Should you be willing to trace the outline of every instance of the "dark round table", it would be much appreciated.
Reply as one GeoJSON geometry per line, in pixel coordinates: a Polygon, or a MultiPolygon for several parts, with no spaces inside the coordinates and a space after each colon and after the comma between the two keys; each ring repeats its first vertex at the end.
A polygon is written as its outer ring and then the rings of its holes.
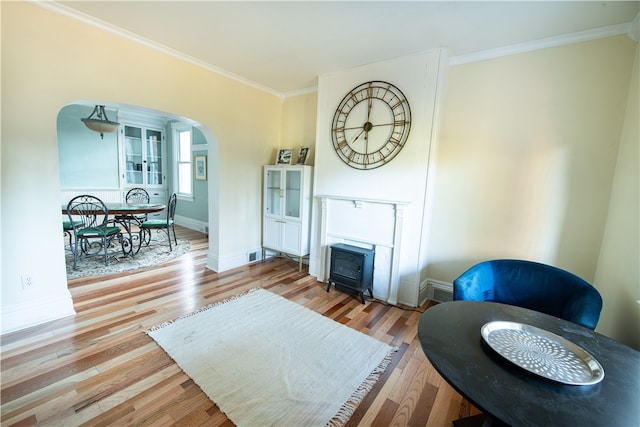
{"type": "Polygon", "coordinates": [[[489,302],[455,301],[439,304],[426,310],[419,321],[418,332],[423,351],[434,367],[449,384],[465,398],[495,421],[514,426],[640,426],[640,352],[584,327],[538,312],[514,306],[489,302]],[[506,360],[485,343],[481,335],[481,328],[485,323],[498,320],[516,322],[537,327],[561,336],[590,353],[603,367],[604,377],[599,383],[591,385],[568,385],[538,376],[506,360]]]}

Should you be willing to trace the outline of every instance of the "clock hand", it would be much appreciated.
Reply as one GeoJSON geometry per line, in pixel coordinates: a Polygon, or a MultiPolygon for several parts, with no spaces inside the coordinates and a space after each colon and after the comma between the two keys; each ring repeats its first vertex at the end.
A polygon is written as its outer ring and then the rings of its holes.
{"type": "MultiPolygon", "coordinates": [[[[359,138],[362,134],[362,133],[366,131],[365,130],[364,127],[356,136],[353,140],[352,143],[355,143],[359,138]]],[[[365,138],[366,138],[366,134],[365,133],[365,138]]]]}
{"type": "Polygon", "coordinates": [[[372,123],[370,127],[374,127],[387,126],[393,126],[396,124],[394,123],[384,123],[380,124],[375,124],[374,126],[372,123]]]}
{"type": "MultiPolygon", "coordinates": [[[[368,143],[368,132],[373,128],[371,127],[375,126],[368,121],[360,128],[362,129],[356,136],[353,140],[352,143],[354,143],[359,139],[363,132],[365,133],[365,139],[368,143]]],[[[355,127],[357,128],[345,128],[345,130],[350,129],[357,129],[360,127],[355,127]]]]}
{"type": "MultiPolygon", "coordinates": [[[[365,143],[364,154],[366,155],[368,152],[368,130],[366,126],[363,130],[365,133],[365,143]]],[[[369,123],[368,121],[367,123],[369,123]]]]}

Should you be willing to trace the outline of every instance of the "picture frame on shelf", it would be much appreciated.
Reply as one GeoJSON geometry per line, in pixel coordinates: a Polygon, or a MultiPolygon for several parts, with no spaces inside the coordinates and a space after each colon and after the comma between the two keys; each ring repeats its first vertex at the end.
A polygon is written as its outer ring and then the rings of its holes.
{"type": "Polygon", "coordinates": [[[207,180],[207,155],[195,155],[194,158],[194,180],[205,181],[207,180]]]}
{"type": "Polygon", "coordinates": [[[278,149],[276,160],[276,165],[290,165],[292,160],[292,149],[288,148],[284,148],[282,149],[278,149]]]}
{"type": "Polygon", "coordinates": [[[298,151],[297,162],[296,164],[304,165],[307,161],[310,149],[310,147],[308,146],[301,146],[298,151]]]}

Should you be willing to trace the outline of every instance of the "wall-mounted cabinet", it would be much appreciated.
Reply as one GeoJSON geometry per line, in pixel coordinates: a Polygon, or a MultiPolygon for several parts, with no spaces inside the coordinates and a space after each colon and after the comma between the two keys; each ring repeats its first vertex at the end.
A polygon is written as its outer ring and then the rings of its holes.
{"type": "Polygon", "coordinates": [[[264,191],[263,198],[264,207],[263,218],[263,249],[268,249],[299,257],[300,265],[303,257],[309,255],[310,210],[311,204],[311,178],[312,170],[311,166],[264,166],[264,191]]]}

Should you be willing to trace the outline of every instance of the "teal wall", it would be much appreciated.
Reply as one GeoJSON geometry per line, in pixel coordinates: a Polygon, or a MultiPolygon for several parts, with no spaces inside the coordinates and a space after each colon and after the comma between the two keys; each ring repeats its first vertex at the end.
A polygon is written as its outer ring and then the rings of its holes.
{"type": "MultiPolygon", "coordinates": [[[[194,196],[193,204],[185,212],[185,216],[208,223],[208,185],[209,175],[205,181],[194,180],[194,184],[193,188],[194,196]]],[[[207,144],[207,141],[203,134],[196,128],[192,128],[193,155],[208,155],[208,150],[198,150],[196,145],[202,145],[207,144]]]]}
{"type": "MultiPolygon", "coordinates": [[[[208,181],[201,181],[193,180],[193,201],[187,201],[179,198],[176,209],[176,215],[208,223],[208,181]]],[[[165,130],[167,137],[167,151],[169,194],[173,191],[173,169],[170,165],[174,165],[173,136],[171,128],[171,123],[168,123],[165,130]]],[[[193,146],[192,155],[208,155],[207,149],[201,150],[197,150],[197,145],[206,145],[207,141],[204,135],[196,128],[192,127],[192,142],[193,146]]]]}
{"type": "MultiPolygon", "coordinates": [[[[105,134],[102,140],[99,134],[86,128],[81,119],[89,116],[94,108],[77,105],[70,105],[64,107],[59,113],[57,119],[57,131],[60,185],[62,189],[115,189],[119,188],[118,169],[118,143],[117,132],[105,134]]],[[[115,113],[107,109],[107,114],[110,120],[115,120],[115,113]]]]}

